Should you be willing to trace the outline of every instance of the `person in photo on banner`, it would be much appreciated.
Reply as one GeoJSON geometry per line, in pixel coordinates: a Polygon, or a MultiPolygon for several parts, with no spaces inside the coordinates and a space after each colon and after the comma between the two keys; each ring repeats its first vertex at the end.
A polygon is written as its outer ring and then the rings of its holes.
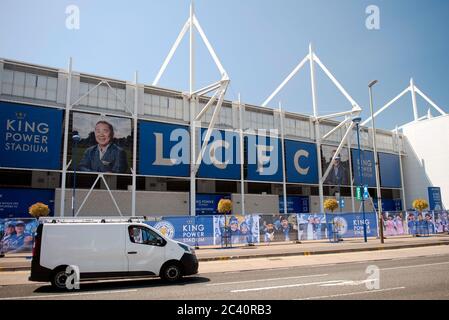
{"type": "Polygon", "coordinates": [[[94,132],[95,138],[97,144],[86,149],[77,167],[79,171],[96,172],[121,173],[126,173],[128,169],[128,165],[126,151],[113,142],[114,136],[114,127],[107,121],[101,120],[96,123],[94,132]]]}

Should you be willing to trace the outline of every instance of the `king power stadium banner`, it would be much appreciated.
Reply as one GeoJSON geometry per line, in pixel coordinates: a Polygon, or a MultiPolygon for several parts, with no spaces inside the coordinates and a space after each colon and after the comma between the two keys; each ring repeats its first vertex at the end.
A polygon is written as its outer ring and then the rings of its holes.
{"type": "Polygon", "coordinates": [[[6,102],[0,102],[0,167],[28,168],[35,169],[60,169],[61,165],[60,156],[61,152],[62,132],[62,123],[63,111],[53,108],[38,107],[6,102]]]}

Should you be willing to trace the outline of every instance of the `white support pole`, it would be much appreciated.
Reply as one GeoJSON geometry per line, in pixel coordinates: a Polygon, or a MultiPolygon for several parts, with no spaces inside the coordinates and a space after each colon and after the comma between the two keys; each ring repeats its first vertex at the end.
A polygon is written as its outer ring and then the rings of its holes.
{"type": "Polygon", "coordinates": [[[197,158],[194,168],[195,175],[201,163],[204,156],[205,151],[210,140],[211,135],[214,127],[219,115],[224,98],[227,86],[227,82],[226,84],[222,85],[222,87],[220,90],[220,96],[216,106],[210,122],[203,142],[202,141],[200,152],[197,158]]]}
{"type": "Polygon", "coordinates": [[[351,133],[354,126],[354,123],[351,123],[349,127],[343,137],[331,160],[329,165],[324,174],[320,179],[320,183],[322,184],[324,182],[333,166],[333,164],[336,158],[339,154],[349,134],[351,133]]]}
{"type": "Polygon", "coordinates": [[[415,92],[417,93],[424,99],[433,107],[442,115],[446,115],[446,113],[439,107],[427,96],[417,87],[415,85],[415,92]]]}
{"type": "Polygon", "coordinates": [[[349,120],[348,121],[348,117],[346,117],[344,121],[343,121],[338,125],[331,130],[322,137],[322,140],[324,140],[328,138],[330,136],[335,132],[341,128],[342,126],[346,125],[349,120]]]}
{"type": "Polygon", "coordinates": [[[170,51],[156,77],[152,85],[155,86],[157,85],[167,66],[171,60],[181,41],[184,36],[189,28],[190,27],[191,28],[192,21],[190,17],[183,27],[175,42],[170,51]]]}
{"type": "Polygon", "coordinates": [[[205,94],[214,90],[218,90],[221,86],[222,85],[222,81],[221,80],[214,83],[200,89],[192,93],[193,95],[197,95],[200,96],[205,94]]]}
{"type": "MultiPolygon", "coordinates": [[[[347,141],[347,145],[349,157],[349,161],[350,165],[349,164],[350,181],[351,195],[351,199],[352,211],[355,211],[354,189],[353,180],[352,161],[351,147],[352,135],[352,131],[351,129],[351,133],[348,137],[347,141]]],[[[346,122],[346,125],[347,129],[350,124],[349,122],[346,122]]],[[[348,117],[346,117],[346,120],[351,119],[348,117]]]]}
{"type": "Polygon", "coordinates": [[[80,206],[79,206],[77,211],[75,215],[75,217],[78,216],[79,213],[83,207],[85,203],[89,197],[98,181],[100,179],[101,175],[99,174],[92,185],[88,193],[83,200],[83,201],[80,206]]]}
{"type": "Polygon", "coordinates": [[[283,190],[284,210],[284,215],[288,214],[287,198],[286,177],[285,155],[284,136],[284,115],[282,109],[281,103],[279,101],[279,115],[280,119],[281,135],[281,146],[282,158],[283,178],[283,190]]]}
{"type": "Polygon", "coordinates": [[[278,87],[262,104],[263,107],[267,106],[267,105],[279,92],[297,73],[305,64],[309,59],[310,58],[310,54],[306,56],[295,68],[286,78],[278,87]]]}
{"type": "Polygon", "coordinates": [[[134,106],[133,119],[133,126],[134,124],[133,133],[133,161],[132,182],[132,213],[131,211],[132,216],[136,216],[136,185],[137,163],[137,136],[138,114],[138,72],[136,71],[134,76],[135,88],[134,106]]]}
{"type": "Polygon", "coordinates": [[[403,211],[406,211],[407,209],[405,195],[405,188],[403,174],[402,155],[402,146],[401,141],[399,137],[399,131],[397,125],[396,127],[396,134],[398,149],[399,160],[400,166],[401,186],[403,187],[401,188],[402,194],[402,207],[403,211]]]}
{"type": "Polygon", "coordinates": [[[66,100],[65,115],[64,140],[63,153],[62,172],[60,202],[60,216],[64,217],[65,213],[65,203],[66,177],[67,169],[68,135],[69,123],[70,119],[71,101],[71,91],[72,69],[72,58],[70,57],[69,59],[67,77],[66,100]]]}
{"type": "MultiPolygon", "coordinates": [[[[375,112],[373,116],[374,118],[376,117],[390,106],[404,95],[410,90],[410,87],[407,87],[407,88],[389,102],[376,112],[375,112]]],[[[371,116],[368,118],[360,124],[360,126],[364,126],[372,120],[371,116]]]]}
{"type": "Polygon", "coordinates": [[[195,119],[196,121],[200,121],[203,116],[213,104],[214,103],[216,99],[219,94],[220,90],[217,90],[207,103],[200,112],[196,115],[195,119]]]}
{"type": "Polygon", "coordinates": [[[238,96],[239,117],[240,137],[240,172],[241,176],[240,180],[241,186],[241,202],[242,214],[244,217],[246,213],[245,206],[245,192],[244,171],[244,149],[243,120],[244,109],[245,107],[241,103],[241,97],[239,93],[238,96]]]}
{"type": "Polygon", "coordinates": [[[107,182],[102,174],[100,176],[104,183],[113,202],[120,216],[124,216],[123,215],[113,195],[107,182]]]}
{"type": "Polygon", "coordinates": [[[190,4],[189,45],[189,81],[190,103],[190,128],[191,150],[190,179],[190,215],[195,217],[196,213],[196,174],[195,170],[196,164],[195,162],[196,158],[196,127],[195,129],[196,99],[192,94],[194,91],[194,83],[195,79],[194,68],[194,23],[193,25],[194,10],[193,3],[190,4]]]}
{"type": "Polygon", "coordinates": [[[412,105],[413,109],[414,119],[416,121],[418,121],[419,115],[418,117],[418,112],[417,105],[415,88],[413,78],[411,78],[410,81],[410,88],[412,100],[412,105]]]}
{"type": "Polygon", "coordinates": [[[312,97],[313,113],[315,120],[315,137],[317,148],[317,155],[319,182],[319,189],[320,209],[320,213],[324,213],[324,200],[323,185],[321,177],[322,177],[321,156],[321,141],[319,124],[318,117],[318,112],[316,95],[315,76],[314,63],[313,54],[314,56],[312,44],[309,44],[309,55],[311,82],[312,97]]]}
{"type": "Polygon", "coordinates": [[[219,59],[214,50],[212,46],[208,40],[199,22],[193,12],[193,5],[192,3],[191,10],[191,21],[193,21],[192,26],[193,24],[196,28],[208,50],[216,65],[220,72],[220,73],[223,78],[228,79],[228,76],[219,59]]]}
{"type": "Polygon", "coordinates": [[[313,52],[312,52],[310,56],[310,59],[316,61],[317,63],[329,78],[340,91],[352,105],[352,106],[357,109],[354,111],[361,111],[361,109],[359,105],[355,101],[347,92],[327,68],[313,52]]]}
{"type": "Polygon", "coordinates": [[[327,115],[321,116],[318,117],[318,120],[322,120],[336,118],[348,115],[353,115],[360,112],[357,108],[353,108],[353,110],[341,112],[336,113],[327,115]]]}

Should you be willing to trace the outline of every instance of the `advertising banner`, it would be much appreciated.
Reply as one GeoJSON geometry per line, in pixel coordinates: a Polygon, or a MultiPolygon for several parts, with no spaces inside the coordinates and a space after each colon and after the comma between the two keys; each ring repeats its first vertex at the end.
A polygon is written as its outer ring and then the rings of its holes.
{"type": "Polygon", "coordinates": [[[250,244],[259,243],[259,215],[226,215],[226,222],[224,215],[218,215],[213,217],[214,239],[214,245],[224,245],[226,232],[229,235],[231,244],[250,244]]]}
{"type": "Polygon", "coordinates": [[[438,211],[443,209],[441,194],[441,190],[440,187],[428,187],[429,208],[430,210],[434,210],[438,211]]]}
{"type": "Polygon", "coordinates": [[[30,218],[29,207],[37,202],[41,202],[49,206],[50,212],[50,216],[54,216],[54,207],[55,189],[24,189],[4,188],[0,188],[0,219],[11,218],[30,218]]]}
{"type": "Polygon", "coordinates": [[[260,242],[269,243],[273,242],[294,241],[298,240],[298,229],[297,214],[291,214],[287,215],[260,215],[259,220],[260,242]]]}
{"type": "Polygon", "coordinates": [[[70,147],[73,152],[71,170],[75,164],[77,171],[92,172],[102,172],[126,174],[131,173],[130,166],[132,163],[132,149],[133,143],[132,139],[131,119],[115,117],[109,117],[77,112],[72,113],[72,124],[73,132],[77,131],[81,139],[75,146],[70,138],[70,147]]]}
{"type": "Polygon", "coordinates": [[[379,161],[380,173],[381,186],[389,188],[401,188],[400,166],[399,157],[398,155],[378,152],[379,161]]]}
{"type": "Polygon", "coordinates": [[[15,253],[22,253],[31,252],[33,245],[34,241],[34,237],[38,224],[38,220],[34,219],[0,219],[0,254],[15,253]]]}
{"type": "MultiPolygon", "coordinates": [[[[201,164],[198,171],[198,177],[236,180],[240,179],[240,143],[239,134],[233,131],[213,130],[208,144],[205,150],[201,164]]],[[[202,144],[204,144],[205,135],[208,129],[201,128],[202,144]]]]}
{"type": "Polygon", "coordinates": [[[449,232],[449,221],[448,212],[446,211],[436,211],[434,212],[435,222],[435,232],[438,233],[444,233],[449,232]]]}
{"type": "Polygon", "coordinates": [[[435,233],[436,229],[433,214],[434,213],[425,211],[423,212],[409,211],[405,214],[407,214],[407,225],[409,234],[415,236],[428,236],[435,233]]]}
{"type": "MultiPolygon", "coordinates": [[[[326,218],[328,226],[329,238],[333,238],[334,233],[337,232],[339,237],[344,238],[349,238],[364,237],[364,222],[362,213],[327,213],[326,218]]],[[[365,214],[365,218],[367,237],[377,237],[377,220],[375,212],[369,212],[365,214]]]]}
{"type": "Polygon", "coordinates": [[[197,194],[196,197],[196,214],[199,215],[216,215],[220,213],[217,210],[219,201],[222,199],[231,199],[231,195],[229,194],[197,194]]]}
{"type": "MultiPolygon", "coordinates": [[[[339,154],[335,160],[329,173],[324,182],[324,184],[337,186],[340,185],[350,185],[349,176],[350,176],[349,159],[349,152],[347,148],[342,148],[339,154]]],[[[324,174],[331,162],[332,158],[337,150],[337,146],[333,146],[321,145],[322,159],[322,170],[323,174],[324,174]]]]}
{"type": "Polygon", "coordinates": [[[406,234],[406,221],[404,218],[404,214],[401,212],[390,212],[388,211],[383,213],[384,217],[384,227],[383,225],[384,231],[384,235],[387,236],[405,235],[406,234]]]}
{"type": "Polygon", "coordinates": [[[260,135],[247,135],[245,138],[245,143],[247,147],[246,159],[247,167],[247,180],[262,181],[274,181],[281,182],[283,178],[282,156],[281,151],[280,139],[268,137],[260,135]]]}
{"type": "Polygon", "coordinates": [[[146,223],[158,230],[166,237],[185,243],[192,246],[201,246],[214,244],[214,234],[213,217],[211,216],[191,217],[181,216],[179,217],[164,217],[159,221],[147,221],[146,223]]]}
{"type": "MultiPolygon", "coordinates": [[[[287,213],[308,213],[310,209],[309,202],[309,197],[307,196],[287,196],[287,213]]],[[[284,198],[283,196],[279,196],[279,207],[280,213],[284,213],[284,198]]]]}
{"type": "Polygon", "coordinates": [[[352,169],[354,181],[354,185],[358,186],[362,184],[371,187],[376,187],[375,164],[374,156],[374,152],[365,150],[360,151],[362,160],[360,163],[359,156],[359,149],[351,149],[352,165],[352,169]],[[362,176],[362,181],[360,178],[360,164],[361,162],[362,176]]]}
{"type": "Polygon", "coordinates": [[[0,102],[0,167],[12,167],[38,169],[61,169],[61,164],[60,156],[61,152],[63,111],[57,109],[32,106],[6,102],[0,102]]]}
{"type": "Polygon", "coordinates": [[[324,214],[298,214],[298,240],[318,240],[327,238],[327,228],[326,219],[324,214]]]}
{"type": "Polygon", "coordinates": [[[186,177],[190,175],[190,140],[188,128],[184,126],[146,121],[139,121],[138,173],[144,175],[167,176],[175,176],[186,177]]]}
{"type": "Polygon", "coordinates": [[[316,146],[315,144],[296,141],[289,140],[285,140],[285,146],[286,172],[288,182],[301,183],[318,184],[317,152],[316,146]]]}

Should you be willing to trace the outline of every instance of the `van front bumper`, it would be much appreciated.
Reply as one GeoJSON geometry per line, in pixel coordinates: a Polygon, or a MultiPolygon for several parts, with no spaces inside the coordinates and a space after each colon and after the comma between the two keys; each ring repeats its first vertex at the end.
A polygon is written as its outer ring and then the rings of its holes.
{"type": "Polygon", "coordinates": [[[199,265],[197,258],[195,254],[186,253],[185,252],[180,260],[180,261],[183,267],[184,276],[185,275],[190,275],[197,274],[199,265]]]}

